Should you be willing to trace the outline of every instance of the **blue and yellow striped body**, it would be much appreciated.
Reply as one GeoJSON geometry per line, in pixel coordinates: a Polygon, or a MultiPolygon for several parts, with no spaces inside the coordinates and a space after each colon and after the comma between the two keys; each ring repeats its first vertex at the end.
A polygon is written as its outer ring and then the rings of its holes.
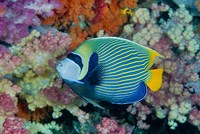
{"type": "Polygon", "coordinates": [[[102,74],[100,84],[95,87],[95,95],[97,98],[104,99],[108,100],[114,103],[126,103],[128,102],[124,102],[124,98],[130,97],[135,90],[136,92],[141,82],[142,81],[146,81],[149,77],[149,71],[147,70],[146,69],[148,65],[149,61],[149,56],[147,52],[141,51],[137,51],[137,47],[133,47],[133,45],[126,42],[119,40],[117,40],[107,39],[108,43],[101,43],[97,51],[97,53],[99,57],[99,64],[102,65],[102,74]]]}

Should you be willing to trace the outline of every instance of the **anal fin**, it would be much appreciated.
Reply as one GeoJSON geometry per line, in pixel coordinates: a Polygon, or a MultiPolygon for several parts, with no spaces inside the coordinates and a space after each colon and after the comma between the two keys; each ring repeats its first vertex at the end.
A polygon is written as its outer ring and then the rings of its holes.
{"type": "Polygon", "coordinates": [[[100,108],[104,110],[106,108],[103,107],[93,100],[89,98],[84,97],[82,96],[83,99],[90,103],[94,106],[100,108]]]}

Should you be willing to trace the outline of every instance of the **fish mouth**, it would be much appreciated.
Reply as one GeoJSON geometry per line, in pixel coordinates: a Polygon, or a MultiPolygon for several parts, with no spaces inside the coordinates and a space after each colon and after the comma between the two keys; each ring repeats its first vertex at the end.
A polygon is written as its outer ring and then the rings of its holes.
{"type": "Polygon", "coordinates": [[[59,73],[61,67],[63,66],[61,62],[58,62],[56,65],[56,69],[59,73]]]}
{"type": "Polygon", "coordinates": [[[56,69],[58,67],[62,67],[63,66],[61,62],[58,62],[56,65],[56,69]]]}

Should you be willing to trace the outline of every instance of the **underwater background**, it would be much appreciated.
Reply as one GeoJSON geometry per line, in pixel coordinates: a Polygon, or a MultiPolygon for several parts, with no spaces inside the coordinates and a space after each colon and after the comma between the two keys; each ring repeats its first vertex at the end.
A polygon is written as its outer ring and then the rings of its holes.
{"type": "Polygon", "coordinates": [[[0,133],[3,134],[162,134],[200,134],[200,0],[0,0],[0,133]],[[63,82],[55,68],[56,63],[60,60],[66,57],[68,53],[73,51],[82,43],[86,40],[97,37],[108,37],[106,36],[124,38],[138,43],[151,48],[159,52],[164,58],[156,58],[153,68],[164,68],[162,86],[160,90],[156,92],[149,91],[145,99],[137,103],[126,105],[115,105],[108,102],[100,102],[98,103],[106,109],[103,110],[88,103],[77,95],[63,82]]]}

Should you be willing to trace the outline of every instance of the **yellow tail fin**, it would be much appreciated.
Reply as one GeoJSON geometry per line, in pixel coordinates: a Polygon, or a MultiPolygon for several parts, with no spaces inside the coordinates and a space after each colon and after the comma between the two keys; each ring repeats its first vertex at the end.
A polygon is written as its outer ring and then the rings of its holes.
{"type": "Polygon", "coordinates": [[[155,92],[155,91],[159,90],[160,86],[161,88],[162,83],[162,79],[163,69],[153,69],[155,70],[150,70],[150,75],[151,75],[149,80],[147,81],[146,82],[147,86],[153,91],[155,92]]]}

